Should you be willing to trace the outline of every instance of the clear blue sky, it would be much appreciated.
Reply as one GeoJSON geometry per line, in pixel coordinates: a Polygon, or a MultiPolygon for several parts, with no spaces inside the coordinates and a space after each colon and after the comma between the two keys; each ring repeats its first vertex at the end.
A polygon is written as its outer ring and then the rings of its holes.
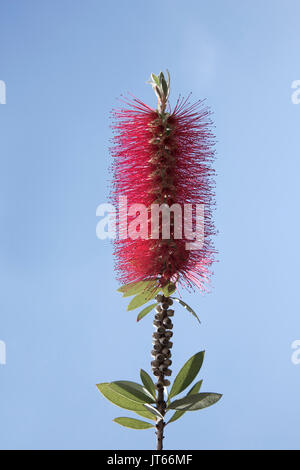
{"type": "Polygon", "coordinates": [[[150,316],[137,325],[136,312],[126,313],[126,303],[116,291],[111,244],[96,238],[96,205],[107,201],[109,182],[109,113],[119,95],[129,90],[154,107],[155,98],[147,82],[150,72],[168,68],[172,76],[172,103],[179,93],[193,92],[195,99],[206,97],[214,112],[218,142],[216,223],[220,233],[215,241],[219,252],[211,295],[185,294],[185,299],[199,311],[202,326],[178,307],[175,321],[174,372],[194,353],[205,348],[206,357],[201,376],[204,380],[203,390],[223,393],[223,399],[212,408],[188,414],[168,427],[165,447],[171,449],[288,449],[299,449],[300,366],[291,363],[291,342],[300,338],[299,255],[299,140],[300,106],[291,103],[291,82],[300,78],[299,57],[300,33],[299,25],[300,5],[298,0],[204,1],[170,1],[30,0],[14,2],[0,0],[0,77],[7,85],[7,105],[0,105],[1,161],[0,184],[1,197],[0,266],[1,301],[0,338],[7,346],[7,364],[0,366],[0,448],[138,449],[154,447],[153,431],[129,431],[111,421],[125,412],[107,402],[96,389],[95,383],[119,379],[137,380],[139,368],[149,369],[152,329],[150,316]]]}

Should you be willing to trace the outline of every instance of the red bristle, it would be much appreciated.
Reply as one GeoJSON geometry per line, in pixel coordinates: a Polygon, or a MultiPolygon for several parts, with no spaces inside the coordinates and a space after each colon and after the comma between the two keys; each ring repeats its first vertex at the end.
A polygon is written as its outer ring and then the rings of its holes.
{"type": "MultiPolygon", "coordinates": [[[[215,251],[212,244],[211,238],[215,231],[212,219],[212,211],[214,204],[214,187],[212,163],[214,159],[214,137],[211,131],[210,111],[201,100],[191,105],[189,99],[178,99],[173,111],[170,108],[164,120],[160,114],[137,99],[127,100],[125,108],[114,111],[114,145],[111,151],[113,157],[114,181],[112,198],[114,205],[118,208],[120,196],[126,196],[128,208],[133,204],[144,204],[149,210],[149,219],[151,204],[165,202],[169,205],[177,203],[183,208],[184,204],[204,204],[204,243],[200,250],[186,250],[186,238],[175,239],[172,229],[170,239],[115,239],[116,266],[119,280],[123,283],[127,283],[152,278],[160,278],[163,285],[174,280],[191,287],[195,285],[204,290],[209,276],[209,268],[214,259],[215,251]]],[[[128,224],[133,220],[128,217],[128,224]]],[[[192,218],[195,224],[195,213],[192,218]]]]}

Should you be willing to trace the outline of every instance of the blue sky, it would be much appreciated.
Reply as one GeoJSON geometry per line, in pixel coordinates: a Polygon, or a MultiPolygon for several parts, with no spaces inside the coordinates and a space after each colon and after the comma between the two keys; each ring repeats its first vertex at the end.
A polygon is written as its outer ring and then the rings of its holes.
{"type": "Polygon", "coordinates": [[[1,294],[0,339],[7,344],[7,364],[0,366],[0,447],[6,449],[145,449],[154,447],[153,431],[129,431],[112,422],[113,417],[127,414],[106,401],[96,389],[95,383],[119,379],[137,380],[140,367],[149,371],[152,329],[150,316],[137,325],[135,312],[126,312],[126,303],[116,291],[118,287],[113,270],[112,248],[109,242],[96,239],[96,207],[107,200],[109,188],[109,113],[120,94],[130,91],[154,107],[155,99],[150,87],[145,83],[151,73],[169,68],[172,78],[171,103],[192,91],[195,99],[206,98],[214,113],[217,138],[217,210],[215,216],[219,234],[215,242],[219,252],[210,295],[184,293],[184,298],[199,311],[202,326],[178,307],[174,324],[174,373],[194,353],[205,348],[206,356],[202,370],[203,390],[223,393],[223,399],[212,408],[187,414],[167,429],[165,444],[167,449],[299,449],[300,366],[291,362],[291,342],[300,338],[299,301],[299,139],[300,105],[291,104],[291,82],[300,79],[299,58],[300,31],[299,26],[300,5],[297,0],[233,1],[131,1],[60,0],[11,2],[0,0],[0,77],[7,85],[7,103],[0,106],[1,163],[0,182],[0,272],[1,294]]]}

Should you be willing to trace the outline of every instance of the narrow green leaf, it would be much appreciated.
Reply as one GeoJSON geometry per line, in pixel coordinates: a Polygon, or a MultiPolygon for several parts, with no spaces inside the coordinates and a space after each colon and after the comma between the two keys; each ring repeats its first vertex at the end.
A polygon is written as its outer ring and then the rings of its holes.
{"type": "Polygon", "coordinates": [[[153,399],[152,395],[141,385],[137,383],[130,381],[115,381],[110,383],[110,387],[115,391],[121,395],[134,401],[142,403],[154,403],[155,399],[153,399]]]}
{"type": "Polygon", "coordinates": [[[170,90],[170,74],[168,70],[169,69],[166,69],[168,80],[168,87],[170,90]]]}
{"type": "Polygon", "coordinates": [[[151,311],[154,309],[157,304],[158,303],[153,303],[155,304],[152,304],[146,307],[139,313],[137,317],[137,321],[139,321],[144,317],[151,311]]]}
{"type": "Polygon", "coordinates": [[[123,426],[128,428],[140,430],[152,428],[154,427],[154,425],[150,423],[143,421],[131,418],[123,417],[119,417],[112,420],[115,422],[123,426]]]}
{"type": "Polygon", "coordinates": [[[129,304],[127,308],[127,311],[133,310],[143,305],[154,298],[160,291],[161,289],[160,287],[154,289],[152,288],[148,290],[144,290],[144,291],[134,297],[129,304]]]}
{"type": "Polygon", "coordinates": [[[201,351],[190,358],[184,365],[179,372],[174,381],[170,393],[170,398],[171,398],[180,393],[188,387],[197,375],[202,365],[204,357],[204,351],[201,351]]]}
{"type": "Polygon", "coordinates": [[[159,79],[156,75],[152,73],[151,76],[152,79],[155,84],[160,87],[160,83],[159,79]]]}
{"type": "Polygon", "coordinates": [[[197,314],[196,313],[187,303],[180,299],[175,297],[172,297],[172,299],[178,302],[186,309],[197,319],[200,324],[201,322],[197,314]]]}
{"type": "Polygon", "coordinates": [[[164,80],[164,76],[163,72],[160,72],[158,76],[160,83],[162,83],[163,78],[164,80]]]}
{"type": "Polygon", "coordinates": [[[222,396],[221,394],[208,392],[206,393],[199,393],[184,397],[184,398],[176,400],[169,405],[169,409],[173,409],[185,411],[194,411],[202,409],[210,406],[214,404],[219,401],[222,396]]]}
{"type": "Polygon", "coordinates": [[[134,412],[140,416],[144,417],[145,418],[150,419],[155,421],[156,419],[154,415],[144,407],[144,410],[142,411],[138,410],[134,410],[134,412]]]}
{"type": "Polygon", "coordinates": [[[140,281],[127,284],[120,287],[117,291],[123,293],[123,297],[127,297],[130,296],[135,295],[150,287],[154,287],[157,283],[156,279],[149,279],[151,280],[140,281]]]}
{"type": "Polygon", "coordinates": [[[143,384],[146,389],[151,395],[151,397],[152,395],[155,401],[156,399],[156,390],[155,385],[153,381],[148,373],[142,369],[140,371],[140,376],[143,384]]]}
{"type": "Polygon", "coordinates": [[[160,88],[158,86],[155,85],[154,84],[153,89],[157,97],[160,99],[162,98],[161,95],[160,88]]]}
{"type": "Polygon", "coordinates": [[[156,416],[160,418],[163,418],[162,414],[153,406],[148,404],[144,404],[144,406],[145,408],[156,416]]]}
{"type": "Polygon", "coordinates": [[[96,385],[99,390],[104,396],[107,399],[113,403],[121,408],[127,409],[127,410],[143,412],[145,409],[143,403],[132,400],[117,392],[111,388],[110,383],[101,383],[96,385]]]}
{"type": "Polygon", "coordinates": [[[165,296],[168,297],[173,294],[176,290],[177,288],[175,284],[174,283],[170,283],[168,284],[162,289],[165,296]]]}
{"type": "MultiPolygon", "coordinates": [[[[187,395],[187,396],[192,395],[198,393],[201,387],[203,380],[200,380],[191,388],[187,395]]],[[[168,424],[177,420],[185,414],[185,411],[176,411],[168,422],[167,424],[168,424]]]]}
{"type": "Polygon", "coordinates": [[[163,75],[161,82],[163,92],[166,97],[168,93],[168,86],[166,81],[163,75]]]}

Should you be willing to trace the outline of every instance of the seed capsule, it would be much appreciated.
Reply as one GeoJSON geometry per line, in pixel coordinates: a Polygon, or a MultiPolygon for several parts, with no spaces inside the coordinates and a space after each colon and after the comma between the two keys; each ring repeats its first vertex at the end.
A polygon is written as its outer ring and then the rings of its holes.
{"type": "Polygon", "coordinates": [[[159,304],[155,309],[155,310],[157,313],[161,313],[162,312],[162,308],[159,304]]]}
{"type": "Polygon", "coordinates": [[[161,350],[161,352],[162,354],[167,355],[170,353],[169,348],[165,347],[161,350]]]}
{"type": "Polygon", "coordinates": [[[157,351],[161,351],[162,347],[160,343],[156,343],[153,345],[153,349],[157,351]]]}
{"type": "Polygon", "coordinates": [[[167,301],[169,305],[169,306],[173,305],[173,300],[170,298],[168,298],[167,301]]]}
{"type": "Polygon", "coordinates": [[[157,367],[161,364],[160,363],[156,358],[155,360],[151,362],[151,366],[156,368],[157,367]]]}
{"type": "Polygon", "coordinates": [[[164,334],[165,332],[165,328],[162,326],[161,326],[157,328],[157,332],[160,334],[164,334]]]}
{"type": "Polygon", "coordinates": [[[165,360],[165,356],[162,354],[159,353],[157,354],[155,359],[160,363],[165,360]]]}
{"type": "Polygon", "coordinates": [[[173,332],[171,331],[167,331],[166,330],[165,335],[167,338],[171,338],[173,336],[173,332]]]}
{"type": "Polygon", "coordinates": [[[171,376],[172,372],[170,369],[166,369],[164,372],[164,375],[169,376],[171,376]]]}
{"type": "Polygon", "coordinates": [[[155,300],[158,302],[162,302],[163,298],[163,296],[159,294],[157,296],[156,294],[155,300]]]}
{"type": "MultiPolygon", "coordinates": [[[[171,365],[172,363],[173,362],[169,359],[166,359],[163,363],[164,366],[167,367],[171,365]]],[[[153,361],[153,362],[157,362],[158,361],[153,361]]],[[[152,365],[152,361],[151,363],[152,365]]]]}
{"type": "Polygon", "coordinates": [[[173,324],[172,322],[169,318],[166,318],[163,320],[163,324],[166,328],[171,329],[173,328],[173,324]]]}
{"type": "Polygon", "coordinates": [[[159,327],[160,327],[162,323],[160,322],[162,321],[154,320],[153,323],[154,326],[159,327]]]}
{"type": "Polygon", "coordinates": [[[163,310],[167,310],[169,306],[170,305],[166,302],[162,303],[162,308],[163,310]]]}
{"type": "Polygon", "coordinates": [[[161,337],[159,340],[159,342],[163,345],[167,345],[169,341],[168,342],[168,338],[164,337],[161,337]]]}
{"type": "Polygon", "coordinates": [[[166,311],[168,317],[170,317],[174,316],[174,310],[172,309],[168,309],[167,312],[166,311]]]}
{"type": "Polygon", "coordinates": [[[170,385],[170,381],[167,379],[166,378],[163,382],[164,386],[169,386],[170,385]]]}
{"type": "Polygon", "coordinates": [[[151,355],[156,358],[156,357],[160,352],[154,349],[151,351],[151,355]]]}

